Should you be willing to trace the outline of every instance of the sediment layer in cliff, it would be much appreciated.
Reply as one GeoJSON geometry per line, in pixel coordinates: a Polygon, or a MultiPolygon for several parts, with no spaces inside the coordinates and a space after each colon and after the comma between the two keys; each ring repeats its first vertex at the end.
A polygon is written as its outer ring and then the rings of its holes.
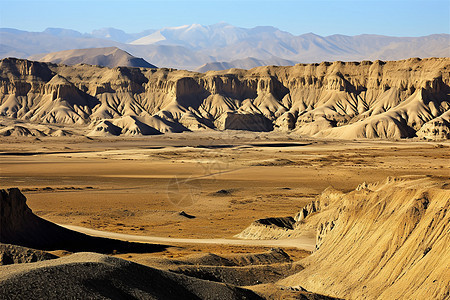
{"type": "MultiPolygon", "coordinates": [[[[113,135],[144,135],[186,131],[231,129],[236,130],[267,131],[275,130],[292,131],[302,136],[328,137],[349,139],[358,138],[408,138],[417,136],[428,139],[449,139],[450,79],[450,58],[409,59],[400,61],[328,62],[317,64],[300,64],[290,67],[260,67],[249,70],[234,69],[201,73],[170,69],[112,68],[83,65],[67,66],[8,58],[0,61],[0,116],[41,124],[73,124],[85,129],[85,133],[96,136],[113,135]]],[[[33,135],[36,131],[4,126],[0,130],[5,135],[33,135]]]]}

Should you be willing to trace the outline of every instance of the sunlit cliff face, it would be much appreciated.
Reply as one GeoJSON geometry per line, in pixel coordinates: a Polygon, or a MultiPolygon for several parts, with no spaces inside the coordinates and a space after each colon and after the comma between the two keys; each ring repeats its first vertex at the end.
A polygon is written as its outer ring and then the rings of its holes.
{"type": "Polygon", "coordinates": [[[83,124],[92,129],[105,120],[122,128],[118,134],[149,134],[208,129],[230,129],[260,131],[281,130],[285,131],[294,130],[300,135],[345,138],[404,138],[418,136],[428,138],[448,138],[449,82],[449,59],[445,58],[416,59],[388,62],[341,62],[314,64],[301,64],[291,67],[261,67],[249,70],[212,71],[204,74],[170,69],[109,68],[85,65],[69,66],[41,63],[15,59],[5,59],[1,61],[0,96],[0,114],[8,117],[45,123],[70,124],[83,124]],[[131,133],[117,123],[125,117],[131,117],[127,124],[139,128],[131,133]],[[148,129],[139,129],[141,122],[148,129]]]}

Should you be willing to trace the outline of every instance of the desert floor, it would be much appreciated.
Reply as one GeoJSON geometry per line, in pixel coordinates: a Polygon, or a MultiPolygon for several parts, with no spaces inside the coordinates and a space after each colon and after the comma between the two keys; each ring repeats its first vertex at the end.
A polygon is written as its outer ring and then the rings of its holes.
{"type": "MultiPolygon", "coordinates": [[[[292,135],[276,133],[248,133],[232,131],[172,134],[137,138],[95,138],[75,137],[34,139],[9,136],[0,140],[0,188],[19,187],[26,195],[28,204],[36,214],[55,223],[120,233],[148,236],[201,239],[223,238],[231,239],[256,219],[277,216],[291,216],[329,186],[345,191],[354,190],[360,183],[382,180],[388,176],[421,175],[448,180],[450,176],[450,142],[360,140],[350,141],[301,139],[292,135]],[[183,211],[194,218],[179,215],[183,211]]],[[[264,246],[237,245],[180,244],[159,255],[175,257],[196,252],[222,253],[261,251],[264,246]]],[[[287,252],[294,258],[302,258],[308,252],[288,247],[287,252]]],[[[139,255],[129,255],[123,257],[138,260],[139,255]]],[[[314,231],[309,236],[314,239],[314,231]]]]}

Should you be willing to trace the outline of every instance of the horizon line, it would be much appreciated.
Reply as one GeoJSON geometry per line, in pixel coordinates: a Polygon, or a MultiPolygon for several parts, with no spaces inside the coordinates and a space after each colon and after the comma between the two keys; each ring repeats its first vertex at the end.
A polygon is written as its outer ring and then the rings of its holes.
{"type": "Polygon", "coordinates": [[[354,34],[336,33],[325,35],[318,34],[314,32],[307,32],[296,35],[286,30],[283,30],[275,26],[271,25],[259,25],[252,27],[243,27],[234,25],[224,21],[221,21],[213,24],[206,25],[198,23],[187,24],[176,26],[168,26],[157,28],[149,28],[134,32],[128,32],[120,28],[114,27],[103,27],[91,29],[91,32],[83,32],[76,29],[64,27],[47,27],[41,31],[22,29],[15,27],[0,27],[0,30],[14,30],[33,33],[45,33],[45,31],[52,29],[57,29],[74,31],[83,35],[91,35],[95,31],[106,29],[110,29],[119,30],[127,34],[138,34],[143,32],[148,31],[154,30],[156,32],[165,29],[175,29],[186,28],[190,27],[194,25],[198,25],[204,27],[208,27],[216,25],[223,24],[229,25],[235,28],[245,29],[249,30],[258,28],[263,27],[270,27],[278,30],[282,32],[288,33],[295,37],[306,35],[316,35],[322,37],[328,37],[337,35],[354,37],[355,36],[369,35],[373,36],[377,36],[402,37],[422,37],[434,35],[450,35],[450,33],[444,32],[437,32],[424,35],[389,35],[378,33],[364,33],[354,34]]]}

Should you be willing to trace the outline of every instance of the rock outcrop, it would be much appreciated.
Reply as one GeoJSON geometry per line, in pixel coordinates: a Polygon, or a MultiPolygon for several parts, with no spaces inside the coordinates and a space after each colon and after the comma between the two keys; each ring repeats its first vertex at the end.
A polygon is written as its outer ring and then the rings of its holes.
{"type": "Polygon", "coordinates": [[[263,131],[277,130],[293,132],[298,135],[349,139],[360,138],[409,138],[417,136],[428,139],[448,139],[448,112],[450,108],[450,58],[413,59],[385,62],[380,61],[340,62],[313,64],[300,64],[290,67],[260,67],[249,70],[232,69],[223,71],[211,71],[204,74],[170,69],[152,69],[119,67],[111,69],[103,67],[82,65],[68,66],[8,58],[0,61],[0,116],[38,123],[55,124],[73,124],[86,128],[86,134],[99,135],[117,134],[119,130],[102,122],[106,120],[120,129],[120,134],[131,135],[144,135],[168,132],[180,132],[188,130],[225,129],[263,131]]]}
{"type": "Polygon", "coordinates": [[[0,265],[5,265],[21,263],[27,263],[40,261],[52,259],[56,259],[56,256],[47,252],[35,249],[32,249],[15,245],[5,244],[0,243],[0,265]]]}
{"type": "Polygon", "coordinates": [[[314,200],[305,206],[295,215],[294,220],[296,222],[301,222],[307,217],[316,212],[320,210],[320,201],[318,200],[314,200]]]}
{"type": "Polygon", "coordinates": [[[450,110],[438,117],[433,119],[424,124],[417,132],[417,136],[421,138],[426,139],[441,140],[450,139],[450,110]]]}
{"type": "Polygon", "coordinates": [[[236,236],[237,238],[248,239],[274,239],[290,237],[290,233],[292,232],[295,221],[293,217],[275,217],[271,218],[261,219],[255,221],[248,227],[243,231],[236,236]]]}

